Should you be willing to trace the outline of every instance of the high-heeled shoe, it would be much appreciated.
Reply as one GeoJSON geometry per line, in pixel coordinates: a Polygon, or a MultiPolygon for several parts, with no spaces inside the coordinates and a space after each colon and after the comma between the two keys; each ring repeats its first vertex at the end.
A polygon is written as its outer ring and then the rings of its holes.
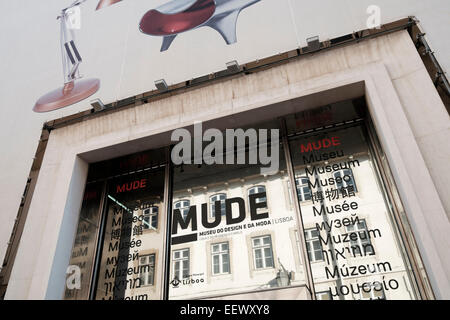
{"type": "Polygon", "coordinates": [[[123,0],[100,0],[96,8],[96,10],[102,9],[103,8],[114,4],[123,0]]]}
{"type": "Polygon", "coordinates": [[[140,31],[146,34],[156,36],[163,36],[163,42],[160,51],[165,51],[169,48],[176,36],[180,33],[188,31],[205,26],[211,27],[220,33],[228,45],[237,42],[236,29],[236,25],[239,14],[242,10],[260,1],[261,0],[175,0],[149,11],[142,17],[139,26],[140,31]]]}

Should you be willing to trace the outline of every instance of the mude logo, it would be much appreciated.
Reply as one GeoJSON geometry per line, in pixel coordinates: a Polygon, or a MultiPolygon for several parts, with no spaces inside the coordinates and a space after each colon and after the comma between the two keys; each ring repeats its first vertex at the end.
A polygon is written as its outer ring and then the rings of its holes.
{"type": "Polygon", "coordinates": [[[138,180],[121,184],[117,185],[116,186],[116,193],[121,193],[138,190],[139,189],[143,189],[147,187],[147,179],[142,179],[138,180]]]}
{"type": "MultiPolygon", "coordinates": [[[[245,202],[243,198],[237,197],[235,198],[225,199],[225,217],[226,225],[232,225],[240,223],[245,220],[246,216],[245,207],[245,202]],[[233,203],[238,206],[238,215],[233,216],[232,207],[233,203]]],[[[178,209],[173,210],[172,235],[177,235],[179,226],[183,231],[190,227],[191,231],[198,231],[197,210],[197,206],[191,206],[185,218],[178,209]]],[[[259,208],[267,208],[266,196],[266,192],[249,195],[250,219],[253,221],[269,218],[268,212],[260,213],[257,212],[259,208]]],[[[204,228],[211,229],[219,226],[222,220],[221,207],[221,201],[216,201],[214,204],[214,221],[208,221],[208,204],[204,202],[201,206],[201,223],[204,228]]],[[[198,233],[193,233],[187,235],[172,237],[172,244],[174,245],[188,242],[197,241],[198,233]]]]}
{"type": "Polygon", "coordinates": [[[322,150],[323,149],[327,149],[332,147],[336,147],[341,145],[340,138],[336,136],[329,138],[325,138],[320,140],[301,145],[301,153],[316,151],[322,150]]]}

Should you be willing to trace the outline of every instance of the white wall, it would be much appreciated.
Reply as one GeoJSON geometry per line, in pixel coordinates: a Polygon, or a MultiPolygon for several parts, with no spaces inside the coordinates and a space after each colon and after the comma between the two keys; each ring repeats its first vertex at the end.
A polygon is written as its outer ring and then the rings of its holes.
{"type": "MultiPolygon", "coordinates": [[[[138,31],[137,24],[141,16],[148,10],[166,2],[166,0],[136,1],[125,0],[111,7],[94,12],[97,0],[88,0],[83,6],[82,30],[78,33],[78,45],[84,60],[80,71],[87,77],[101,78],[102,87],[94,97],[100,98],[106,103],[154,89],[154,80],[165,78],[169,84],[176,83],[223,69],[226,62],[237,59],[241,63],[247,62],[305,45],[305,38],[319,34],[323,40],[366,28],[366,9],[369,4],[377,4],[381,7],[382,22],[389,22],[412,14],[419,18],[431,45],[444,68],[450,70],[450,44],[447,40],[449,28],[450,2],[446,0],[406,0],[388,1],[347,0],[343,1],[327,0],[310,1],[294,0],[263,0],[242,12],[237,24],[238,44],[227,46],[217,32],[207,28],[203,28],[181,35],[167,52],[160,53],[161,38],[146,36],[138,31]]],[[[42,1],[24,0],[4,1],[0,1],[0,72],[2,76],[0,88],[0,118],[4,120],[0,130],[2,153],[0,160],[0,200],[3,206],[0,227],[0,260],[3,260],[10,234],[38,142],[43,122],[90,108],[87,100],[62,110],[47,114],[35,114],[31,110],[36,100],[45,93],[61,85],[62,75],[60,61],[59,28],[56,16],[64,5],[70,4],[72,0],[48,0],[42,1]]]]}

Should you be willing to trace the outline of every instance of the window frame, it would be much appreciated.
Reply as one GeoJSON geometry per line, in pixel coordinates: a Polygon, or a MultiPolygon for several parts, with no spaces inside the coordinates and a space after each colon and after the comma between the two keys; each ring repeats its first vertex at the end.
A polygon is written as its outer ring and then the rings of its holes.
{"type": "Polygon", "coordinates": [[[156,264],[156,254],[154,253],[150,253],[139,257],[139,264],[138,262],[139,270],[139,274],[141,281],[141,286],[144,287],[151,286],[155,286],[155,282],[156,264]],[[152,279],[152,283],[147,283],[148,277],[149,272],[142,273],[142,267],[144,267],[145,266],[150,266],[152,273],[151,271],[152,279]],[[143,258],[147,259],[146,260],[145,264],[141,264],[141,259],[143,258]],[[151,264],[149,258],[153,256],[153,265],[151,264]],[[146,281],[142,281],[142,276],[145,276],[146,281]]]}
{"type": "Polygon", "coordinates": [[[358,239],[356,240],[357,244],[355,246],[355,241],[354,241],[350,239],[350,248],[356,246],[360,247],[360,253],[354,255],[356,256],[354,257],[359,256],[363,257],[372,255],[376,252],[373,244],[369,236],[367,223],[366,219],[360,219],[359,221],[363,223],[364,223],[364,229],[359,229],[358,224],[353,224],[345,227],[348,234],[353,233],[357,233],[358,235],[358,239]],[[366,253],[365,249],[364,249],[366,245],[370,245],[373,250],[368,254],[363,254],[363,252],[366,253]],[[365,231],[367,239],[361,239],[360,237],[360,233],[365,231]],[[349,227],[355,227],[355,229],[350,231],[349,227]],[[363,244],[363,241],[367,241],[368,243],[363,244]]]}
{"type": "MultiPolygon", "coordinates": [[[[257,209],[257,212],[260,213],[266,212],[269,210],[268,199],[268,195],[266,186],[264,185],[258,184],[260,185],[255,185],[248,188],[247,189],[247,195],[248,209],[250,213],[250,195],[253,194],[257,194],[262,192],[250,193],[253,190],[260,188],[262,188],[266,194],[265,198],[266,206],[267,207],[262,207],[257,209]]],[[[264,202],[264,200],[260,199],[255,199],[255,202],[258,203],[264,202]]]]}
{"type": "Polygon", "coordinates": [[[380,285],[381,286],[381,290],[377,291],[374,290],[375,285],[373,284],[372,283],[370,292],[365,292],[362,290],[360,291],[359,296],[360,299],[358,300],[363,300],[367,301],[372,300],[387,300],[386,297],[385,292],[382,286],[380,285]],[[382,298],[375,297],[374,294],[376,292],[380,292],[382,296],[380,297],[382,298]],[[363,294],[366,293],[370,295],[370,298],[365,298],[364,299],[363,294]]]}
{"type": "Polygon", "coordinates": [[[210,248],[211,252],[211,273],[213,276],[226,275],[231,274],[231,269],[230,248],[229,241],[224,241],[222,242],[212,243],[210,248]],[[215,272],[214,265],[214,259],[215,255],[219,257],[219,272],[217,273],[215,272]],[[228,262],[228,272],[224,272],[224,265],[223,260],[224,256],[227,256],[228,262]],[[219,246],[219,250],[215,253],[213,247],[215,246],[219,246]],[[222,245],[223,245],[226,244],[227,246],[226,250],[222,249],[222,245]]]}
{"type": "Polygon", "coordinates": [[[175,209],[179,209],[182,216],[184,220],[185,221],[191,205],[191,201],[188,199],[180,199],[182,200],[178,200],[173,203],[173,208],[175,209]],[[186,202],[189,204],[186,206],[181,206],[177,208],[177,204],[184,204],[182,203],[186,202]]]}
{"type": "MultiPolygon", "coordinates": [[[[262,185],[254,185],[256,186],[249,187],[247,190],[247,194],[248,200],[251,194],[256,194],[261,193],[263,192],[259,192],[251,193],[251,191],[257,189],[262,188],[266,194],[265,201],[267,204],[267,190],[266,186],[262,185]]],[[[263,201],[257,201],[260,199],[255,199],[257,200],[256,203],[265,202],[263,201]]]]}
{"type": "Polygon", "coordinates": [[[305,229],[305,239],[308,256],[310,263],[315,263],[324,262],[323,249],[322,243],[320,241],[320,231],[315,228],[305,229]],[[317,250],[314,249],[314,241],[318,241],[320,248],[320,254],[322,258],[320,260],[316,258],[316,254],[315,254],[317,250]],[[312,231],[316,231],[318,234],[317,238],[312,236],[312,231]]]}
{"type": "Polygon", "coordinates": [[[269,234],[265,235],[257,236],[251,238],[252,251],[253,257],[253,262],[254,270],[258,270],[273,269],[275,268],[275,263],[273,247],[272,236],[269,234]],[[267,259],[264,248],[265,249],[270,248],[272,266],[267,266],[266,259],[267,259]],[[256,251],[260,249],[261,255],[262,267],[257,267],[256,251]],[[260,240],[262,244],[260,245],[255,246],[255,240],[256,240],[258,239],[260,240]],[[264,244],[264,238],[268,238],[270,239],[270,243],[268,244],[264,244]]]}
{"type": "Polygon", "coordinates": [[[316,292],[316,300],[334,300],[332,295],[330,291],[328,290],[326,291],[324,291],[316,292]],[[324,296],[325,296],[325,295],[329,297],[329,299],[319,299],[319,297],[324,296]]]}
{"type": "Polygon", "coordinates": [[[338,170],[333,172],[333,178],[335,179],[339,176],[341,179],[342,177],[342,183],[340,184],[339,185],[336,181],[336,186],[339,188],[337,189],[346,188],[350,186],[353,186],[355,194],[356,193],[358,192],[356,181],[353,170],[351,168],[347,168],[345,169],[338,170]],[[344,175],[348,175],[348,174],[344,174],[348,171],[350,173],[349,176],[351,177],[351,181],[350,183],[343,180],[344,175]]]}
{"type": "Polygon", "coordinates": [[[305,176],[295,176],[296,188],[297,201],[302,202],[312,201],[312,198],[313,194],[311,188],[309,188],[308,183],[307,181],[305,187],[305,183],[299,184],[299,180],[306,179],[304,180],[309,181],[309,179],[305,176]],[[306,194],[304,190],[306,188],[307,188],[309,192],[307,193],[306,194]],[[308,194],[309,194],[309,199],[306,199],[305,195],[308,194]]]}
{"type": "Polygon", "coordinates": [[[213,219],[215,218],[215,203],[216,201],[220,201],[221,203],[221,216],[225,216],[226,212],[226,206],[225,202],[227,199],[227,194],[224,192],[219,192],[209,196],[209,212],[208,216],[213,219]],[[219,200],[211,200],[216,197],[218,196],[224,196],[224,198],[219,200]],[[223,200],[223,204],[222,202],[223,200]]]}
{"type": "Polygon", "coordinates": [[[160,208],[157,206],[153,205],[149,207],[142,210],[143,219],[142,220],[142,226],[144,231],[156,231],[158,230],[159,222],[159,214],[160,208]],[[153,222],[155,218],[156,220],[156,227],[153,226],[153,222]],[[148,225],[145,220],[148,216],[149,221],[148,225]],[[156,212],[152,212],[154,211],[151,209],[156,209],[156,212]],[[149,210],[149,214],[145,212],[149,210]]]}
{"type": "Polygon", "coordinates": [[[183,248],[181,249],[177,249],[172,251],[172,266],[173,278],[175,279],[182,280],[190,277],[190,259],[190,248],[183,248]],[[188,272],[186,278],[184,275],[184,262],[187,261],[187,268],[188,272]],[[180,264],[180,268],[178,270],[178,275],[175,267],[177,262],[181,263],[180,264]],[[175,253],[178,253],[177,252],[181,253],[179,258],[175,258],[175,253]],[[187,257],[184,257],[183,252],[187,252],[186,251],[188,252],[187,257]],[[177,277],[180,276],[181,274],[181,277],[177,277]]]}

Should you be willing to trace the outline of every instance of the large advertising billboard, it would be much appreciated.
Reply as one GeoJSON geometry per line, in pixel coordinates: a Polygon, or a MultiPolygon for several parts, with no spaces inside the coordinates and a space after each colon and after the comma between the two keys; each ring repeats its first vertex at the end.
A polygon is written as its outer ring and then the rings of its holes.
{"type": "Polygon", "coordinates": [[[56,42],[58,31],[61,51],[44,49],[44,41],[37,45],[40,51],[46,51],[41,60],[51,66],[52,71],[60,69],[57,59],[62,58],[62,72],[64,79],[61,84],[60,75],[47,82],[49,92],[38,97],[33,109],[36,112],[48,112],[82,102],[71,110],[86,109],[88,97],[95,96],[108,103],[153,90],[157,80],[164,79],[169,85],[178,83],[225,69],[225,64],[230,61],[245,63],[304,46],[307,38],[317,36],[323,41],[359,30],[377,26],[382,23],[382,18],[387,21],[406,17],[410,11],[404,6],[394,10],[386,10],[379,5],[372,5],[366,1],[359,1],[351,6],[342,2],[320,1],[316,4],[290,0],[281,1],[269,0],[166,0],[144,1],[117,0],[113,1],[74,0],[59,4],[62,8],[55,8],[54,14],[57,19],[52,28],[39,36],[56,42]]]}
{"type": "MultiPolygon", "coordinates": [[[[219,33],[228,45],[237,43],[236,29],[237,21],[241,11],[260,1],[261,0],[172,0],[145,12],[136,27],[142,34],[162,38],[161,52],[167,51],[176,37],[180,34],[203,27],[209,27],[219,33]]],[[[64,77],[64,82],[63,86],[44,95],[37,101],[33,109],[36,112],[47,112],[59,109],[81,101],[96,93],[100,87],[100,80],[96,78],[82,79],[79,68],[83,60],[77,47],[75,39],[75,31],[81,28],[81,12],[80,8],[87,0],[76,0],[70,6],[63,8],[57,18],[60,22],[60,33],[62,61],[62,66],[64,77]]],[[[102,1],[98,3],[96,11],[122,1],[102,1]]],[[[132,46],[139,45],[132,42],[132,46]]]]}

